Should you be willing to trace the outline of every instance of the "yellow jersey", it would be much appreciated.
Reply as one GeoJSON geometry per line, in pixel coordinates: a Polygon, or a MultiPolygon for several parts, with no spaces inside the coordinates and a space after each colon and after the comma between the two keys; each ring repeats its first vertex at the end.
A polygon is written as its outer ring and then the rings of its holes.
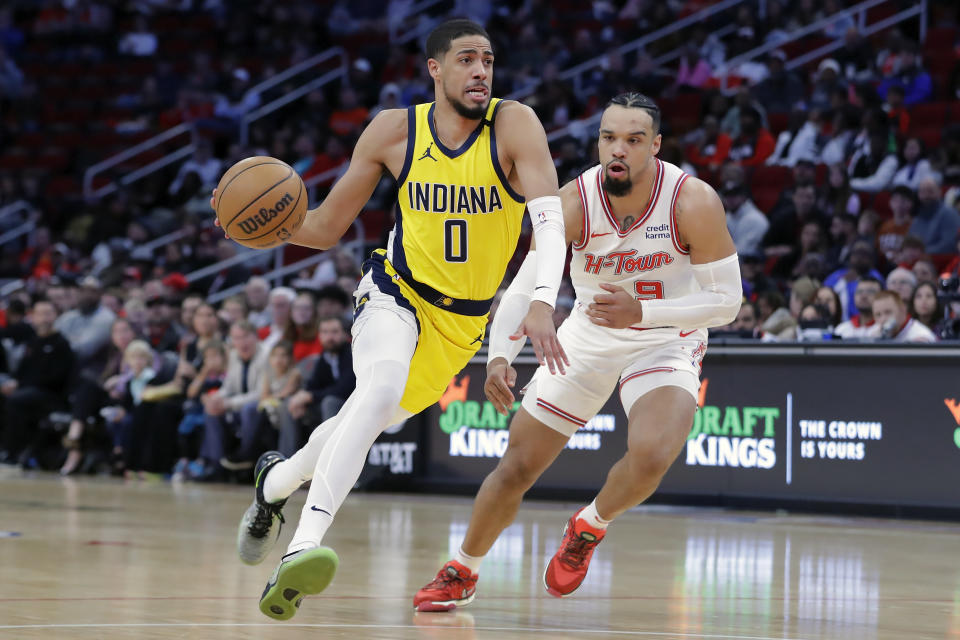
{"type": "Polygon", "coordinates": [[[417,105],[408,108],[408,141],[403,169],[397,178],[399,211],[387,252],[387,258],[398,271],[453,299],[486,300],[493,297],[503,278],[506,267],[516,247],[525,206],[523,197],[511,188],[498,161],[494,122],[501,100],[492,98],[484,119],[458,149],[449,149],[438,138],[434,124],[435,103],[417,105]]]}
{"type": "MultiPolygon", "coordinates": [[[[409,106],[407,147],[403,167],[397,178],[399,213],[386,250],[377,250],[363,266],[378,290],[392,297],[397,305],[414,313],[419,331],[419,340],[412,360],[401,406],[415,414],[439,399],[452,377],[461,371],[481,345],[490,305],[517,245],[525,206],[523,197],[512,189],[498,161],[494,123],[500,99],[492,99],[484,119],[458,149],[448,149],[437,137],[434,125],[434,103],[409,106]]],[[[370,297],[358,291],[356,312],[358,318],[370,297]]]]}

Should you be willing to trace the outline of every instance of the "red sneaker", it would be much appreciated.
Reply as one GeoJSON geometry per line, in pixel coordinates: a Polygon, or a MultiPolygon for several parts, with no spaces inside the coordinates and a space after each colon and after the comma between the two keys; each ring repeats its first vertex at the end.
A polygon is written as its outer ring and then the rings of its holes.
{"type": "Polygon", "coordinates": [[[544,584],[548,593],[556,597],[567,597],[581,585],[586,576],[591,557],[596,546],[603,538],[607,531],[591,527],[586,521],[576,519],[582,509],[568,521],[560,547],[548,564],[543,575],[544,584]]]}
{"type": "Polygon", "coordinates": [[[451,560],[444,565],[438,573],[434,580],[418,591],[414,599],[415,609],[419,611],[448,611],[472,602],[475,596],[477,580],[479,576],[455,560],[451,560]]]}

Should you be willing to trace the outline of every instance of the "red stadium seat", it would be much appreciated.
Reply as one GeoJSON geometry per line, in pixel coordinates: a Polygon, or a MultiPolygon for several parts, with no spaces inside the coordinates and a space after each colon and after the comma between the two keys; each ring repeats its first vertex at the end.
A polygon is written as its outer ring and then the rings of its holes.
{"type": "Polygon", "coordinates": [[[941,126],[946,120],[948,108],[948,103],[945,101],[940,101],[916,105],[909,110],[911,123],[913,129],[920,128],[930,128],[941,126]]]}

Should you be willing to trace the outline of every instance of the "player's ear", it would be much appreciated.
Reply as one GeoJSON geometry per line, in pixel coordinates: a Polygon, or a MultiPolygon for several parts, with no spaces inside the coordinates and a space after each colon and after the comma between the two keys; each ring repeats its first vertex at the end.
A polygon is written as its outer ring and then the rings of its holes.
{"type": "Polygon", "coordinates": [[[429,58],[427,61],[428,72],[433,79],[439,79],[441,72],[441,62],[434,58],[429,58]]]}
{"type": "Polygon", "coordinates": [[[662,135],[658,133],[655,137],[652,144],[651,151],[651,155],[657,155],[660,149],[662,141],[662,135]]]}

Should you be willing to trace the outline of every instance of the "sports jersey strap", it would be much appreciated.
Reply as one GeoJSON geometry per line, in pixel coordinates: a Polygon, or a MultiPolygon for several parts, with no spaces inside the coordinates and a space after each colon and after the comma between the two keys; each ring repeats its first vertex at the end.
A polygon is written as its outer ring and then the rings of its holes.
{"type": "Polygon", "coordinates": [[[437,307],[460,315],[471,316],[482,316],[488,313],[492,304],[493,298],[482,300],[460,299],[449,296],[424,283],[418,281],[409,273],[396,267],[387,261],[385,251],[381,249],[373,252],[367,262],[376,266],[389,267],[396,272],[400,279],[418,294],[424,301],[437,307]]]}

